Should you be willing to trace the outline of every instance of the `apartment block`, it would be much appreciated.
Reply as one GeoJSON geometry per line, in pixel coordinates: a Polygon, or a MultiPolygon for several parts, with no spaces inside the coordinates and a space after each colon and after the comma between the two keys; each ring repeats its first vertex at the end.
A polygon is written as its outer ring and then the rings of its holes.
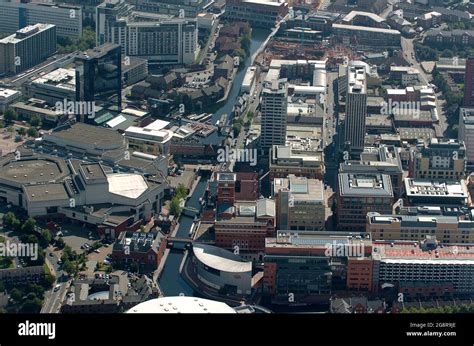
{"type": "Polygon", "coordinates": [[[17,74],[30,68],[44,61],[56,52],[56,26],[49,24],[34,24],[36,25],[27,26],[21,29],[17,30],[15,34],[6,37],[0,40],[0,74],[17,74]]]}

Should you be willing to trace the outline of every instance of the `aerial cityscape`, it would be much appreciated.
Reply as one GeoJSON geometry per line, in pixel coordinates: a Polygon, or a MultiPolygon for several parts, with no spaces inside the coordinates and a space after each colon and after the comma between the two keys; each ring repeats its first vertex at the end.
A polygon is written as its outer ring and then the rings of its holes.
{"type": "Polygon", "coordinates": [[[0,0],[0,313],[64,314],[214,313],[263,314],[296,313],[339,314],[474,313],[474,0],[115,0],[0,0]]]}

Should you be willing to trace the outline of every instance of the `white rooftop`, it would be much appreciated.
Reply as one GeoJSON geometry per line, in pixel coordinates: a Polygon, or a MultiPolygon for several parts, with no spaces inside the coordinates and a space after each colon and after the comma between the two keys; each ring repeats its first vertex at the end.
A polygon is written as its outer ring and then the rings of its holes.
{"type": "Polygon", "coordinates": [[[147,190],[148,186],[142,175],[138,174],[117,173],[113,174],[107,175],[107,178],[109,186],[109,192],[118,195],[128,198],[136,199],[140,196],[147,190]]]}
{"type": "Polygon", "coordinates": [[[236,313],[235,309],[224,303],[200,298],[184,296],[176,296],[174,297],[163,297],[146,301],[137,305],[126,312],[127,313],[236,313]]]}
{"type": "Polygon", "coordinates": [[[245,262],[238,256],[226,250],[213,246],[202,244],[193,244],[193,250],[194,254],[199,261],[204,264],[214,269],[226,272],[236,273],[251,272],[252,268],[252,262],[245,262]]]}

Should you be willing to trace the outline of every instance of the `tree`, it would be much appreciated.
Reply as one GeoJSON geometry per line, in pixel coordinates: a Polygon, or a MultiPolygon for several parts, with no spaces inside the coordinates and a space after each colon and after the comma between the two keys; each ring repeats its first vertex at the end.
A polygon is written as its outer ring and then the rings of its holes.
{"type": "Polygon", "coordinates": [[[30,127],[27,132],[28,136],[35,138],[39,137],[38,136],[38,132],[35,128],[31,127],[30,127]]]}
{"type": "Polygon", "coordinates": [[[10,292],[9,294],[12,299],[16,302],[19,302],[22,298],[22,294],[20,290],[16,288],[13,288],[10,292]]]}
{"type": "Polygon", "coordinates": [[[29,299],[24,302],[20,310],[20,312],[25,313],[37,313],[41,311],[42,306],[42,302],[40,299],[36,298],[32,299],[29,299]]]}
{"type": "Polygon", "coordinates": [[[41,121],[40,117],[36,116],[38,115],[33,115],[35,116],[32,116],[29,122],[31,126],[35,127],[40,126],[41,126],[41,121]]]}
{"type": "Polygon", "coordinates": [[[11,108],[8,108],[4,113],[4,120],[8,123],[10,123],[18,119],[18,116],[15,110],[11,108]]]}
{"type": "Polygon", "coordinates": [[[3,220],[3,222],[6,227],[7,228],[11,230],[17,231],[20,229],[21,225],[20,221],[18,220],[13,212],[8,212],[4,215],[3,220]]]}
{"type": "Polygon", "coordinates": [[[56,241],[56,245],[59,249],[63,249],[65,247],[65,243],[63,239],[61,238],[60,238],[56,241]]]}
{"type": "Polygon", "coordinates": [[[36,224],[36,220],[30,217],[24,222],[24,223],[21,228],[22,232],[26,234],[32,233],[35,229],[36,224]]]}
{"type": "Polygon", "coordinates": [[[241,40],[241,46],[244,50],[247,56],[251,54],[250,53],[251,40],[249,36],[243,36],[241,40]]]}
{"type": "Polygon", "coordinates": [[[183,184],[179,184],[176,190],[176,196],[177,196],[184,199],[188,194],[188,190],[187,189],[183,184]]]}
{"type": "Polygon", "coordinates": [[[178,196],[174,196],[172,200],[170,206],[170,214],[173,215],[179,215],[181,212],[180,199],[178,196]]]}
{"type": "Polygon", "coordinates": [[[51,242],[53,238],[53,236],[50,230],[48,229],[44,229],[41,233],[41,239],[40,243],[43,248],[47,247],[51,242]]]}
{"type": "Polygon", "coordinates": [[[20,127],[17,132],[19,132],[17,133],[21,136],[24,136],[26,133],[26,131],[24,127],[20,127]]]}

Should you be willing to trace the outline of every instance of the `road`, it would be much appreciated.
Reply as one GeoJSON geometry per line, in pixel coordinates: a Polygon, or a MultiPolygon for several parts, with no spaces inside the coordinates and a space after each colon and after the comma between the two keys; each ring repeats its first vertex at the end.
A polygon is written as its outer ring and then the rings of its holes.
{"type": "MultiPolygon", "coordinates": [[[[413,67],[418,69],[420,73],[420,78],[421,82],[425,85],[429,85],[432,81],[432,76],[424,71],[420,63],[417,61],[415,52],[414,43],[414,39],[409,39],[402,37],[401,40],[401,46],[404,57],[410,64],[413,67]]],[[[441,95],[437,93],[436,101],[436,105],[439,118],[439,123],[438,125],[439,129],[437,132],[444,134],[448,128],[448,125],[446,115],[443,109],[444,101],[439,99],[441,95]]]]}
{"type": "Polygon", "coordinates": [[[55,253],[50,250],[51,249],[46,249],[46,256],[45,261],[50,269],[52,274],[56,276],[56,280],[53,285],[54,288],[58,284],[60,285],[60,289],[55,292],[53,288],[45,292],[43,307],[40,313],[58,313],[62,302],[66,293],[67,289],[69,285],[67,281],[64,281],[63,277],[64,272],[62,271],[57,263],[58,259],[55,253]]]}
{"type": "Polygon", "coordinates": [[[327,143],[324,150],[325,156],[325,168],[326,166],[325,182],[335,190],[336,185],[336,179],[338,167],[337,158],[337,136],[336,132],[337,128],[338,117],[335,111],[335,98],[338,96],[334,94],[335,79],[337,81],[337,72],[327,72],[327,84],[330,86],[327,88],[326,105],[327,112],[325,117],[324,132],[324,142],[327,143]]]}

